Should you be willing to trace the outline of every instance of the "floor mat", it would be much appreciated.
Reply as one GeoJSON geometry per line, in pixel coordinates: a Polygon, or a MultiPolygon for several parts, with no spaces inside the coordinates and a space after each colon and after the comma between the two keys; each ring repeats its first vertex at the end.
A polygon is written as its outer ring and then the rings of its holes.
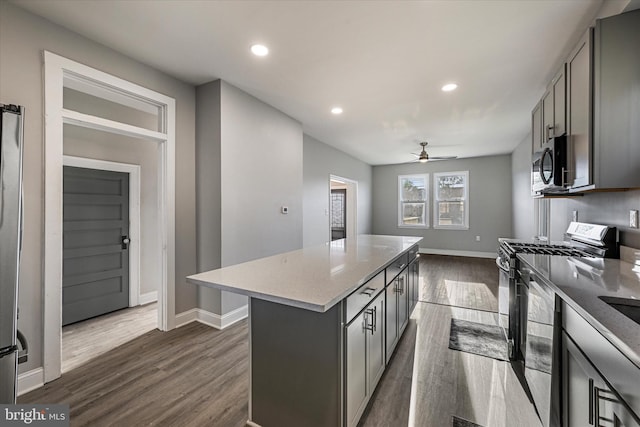
{"type": "Polygon", "coordinates": [[[482,427],[482,426],[464,419],[454,416],[452,418],[452,427],[482,427]]]}
{"type": "Polygon", "coordinates": [[[471,353],[504,361],[508,361],[508,349],[506,340],[502,328],[496,325],[489,325],[457,319],[451,319],[451,323],[449,343],[449,348],[455,350],[471,353]]]}

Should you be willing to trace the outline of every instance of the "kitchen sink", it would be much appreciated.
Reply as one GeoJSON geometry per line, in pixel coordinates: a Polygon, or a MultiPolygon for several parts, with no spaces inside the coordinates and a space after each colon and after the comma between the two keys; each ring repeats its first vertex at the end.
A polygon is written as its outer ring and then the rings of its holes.
{"type": "Polygon", "coordinates": [[[640,300],[628,298],[620,298],[616,297],[600,296],[599,298],[606,303],[635,322],[640,324],[640,300]]]}

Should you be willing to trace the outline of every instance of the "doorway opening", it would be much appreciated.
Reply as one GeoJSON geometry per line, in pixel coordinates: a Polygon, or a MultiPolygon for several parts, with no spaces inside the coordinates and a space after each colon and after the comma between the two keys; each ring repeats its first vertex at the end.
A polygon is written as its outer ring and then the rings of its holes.
{"type": "MultiPolygon", "coordinates": [[[[155,202],[148,206],[141,206],[141,192],[148,193],[149,181],[155,182],[157,177],[147,171],[142,177],[140,165],[63,155],[63,261],[61,373],[65,373],[97,357],[118,346],[158,327],[157,281],[149,277],[149,271],[141,268],[141,258],[152,263],[153,245],[148,236],[158,224],[147,224],[152,218],[140,224],[141,211],[147,219],[155,209],[155,202]]],[[[78,138],[82,141],[82,148],[95,150],[100,147],[99,135],[110,143],[111,153],[115,153],[113,135],[71,128],[65,134],[65,152],[78,150],[78,138]]],[[[150,158],[147,162],[154,163],[156,159],[150,158]]],[[[128,145],[132,141],[122,141],[128,145]]]]}
{"type": "Polygon", "coordinates": [[[334,175],[330,175],[329,185],[330,187],[329,212],[329,225],[330,241],[346,238],[355,238],[357,234],[357,181],[334,175]]]}
{"type": "Polygon", "coordinates": [[[151,250],[155,264],[156,278],[152,283],[157,287],[157,327],[164,331],[175,328],[175,131],[176,111],[174,99],[98,70],[45,51],[44,55],[45,123],[44,235],[43,364],[43,383],[49,382],[61,376],[62,341],[63,245],[63,141],[64,153],[90,158],[105,158],[104,154],[118,151],[112,146],[101,149],[103,154],[88,154],[80,151],[87,149],[80,138],[78,152],[68,153],[66,139],[70,133],[85,130],[100,134],[127,138],[131,141],[128,148],[147,145],[155,152],[153,159],[156,176],[151,186],[157,191],[147,199],[155,207],[153,216],[157,219],[157,226],[151,238],[155,241],[151,250]]]}

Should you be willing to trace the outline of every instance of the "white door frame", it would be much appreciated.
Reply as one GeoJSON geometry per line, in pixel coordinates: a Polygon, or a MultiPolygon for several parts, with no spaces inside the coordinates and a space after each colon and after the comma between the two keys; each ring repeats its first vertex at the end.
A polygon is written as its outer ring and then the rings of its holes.
{"type": "Polygon", "coordinates": [[[69,166],[97,170],[127,173],[129,176],[129,233],[130,243],[128,248],[129,262],[129,307],[133,307],[139,305],[140,285],[140,248],[141,244],[140,235],[140,196],[141,192],[140,181],[140,166],[138,165],[80,157],[63,155],[63,166],[69,166]]]}
{"type": "Polygon", "coordinates": [[[357,222],[357,213],[358,181],[348,178],[332,174],[330,174],[328,183],[329,187],[329,231],[328,229],[329,237],[328,241],[331,242],[331,181],[337,181],[344,182],[347,188],[346,201],[347,219],[346,217],[347,233],[346,238],[352,238],[356,237],[358,233],[357,222]]]}
{"type": "Polygon", "coordinates": [[[63,125],[68,124],[153,141],[158,144],[158,213],[161,226],[158,253],[162,259],[160,291],[158,295],[158,329],[169,330],[175,326],[175,100],[169,97],[119,78],[44,50],[45,131],[44,152],[44,262],[43,269],[44,291],[44,309],[43,363],[45,384],[61,376],[62,275],[62,206],[63,125]],[[74,111],[63,109],[63,87],[83,88],[87,93],[139,109],[158,112],[160,132],[150,130],[74,111]]]}

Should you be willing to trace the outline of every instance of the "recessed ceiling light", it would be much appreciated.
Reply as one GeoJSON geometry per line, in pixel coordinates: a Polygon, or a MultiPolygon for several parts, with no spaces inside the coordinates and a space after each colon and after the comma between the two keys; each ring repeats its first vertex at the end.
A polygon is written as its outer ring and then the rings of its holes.
{"type": "Polygon", "coordinates": [[[269,49],[265,46],[260,44],[256,44],[251,46],[251,51],[254,55],[259,56],[264,56],[268,55],[269,51],[269,49]]]}
{"type": "Polygon", "coordinates": [[[340,107],[335,107],[331,109],[331,113],[335,115],[338,115],[343,113],[343,109],[340,107]]]}
{"type": "Polygon", "coordinates": [[[450,84],[444,84],[446,85],[442,86],[441,90],[447,92],[455,90],[457,88],[457,84],[453,83],[448,83],[450,84]]]}

